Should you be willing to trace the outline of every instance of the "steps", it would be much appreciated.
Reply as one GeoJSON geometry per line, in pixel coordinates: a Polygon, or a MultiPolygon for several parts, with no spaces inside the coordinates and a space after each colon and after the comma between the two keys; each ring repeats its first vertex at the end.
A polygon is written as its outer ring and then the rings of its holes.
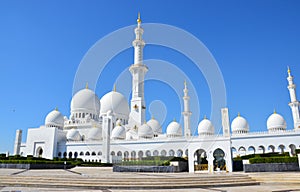
{"type": "Polygon", "coordinates": [[[14,175],[0,175],[0,186],[13,187],[28,187],[51,188],[67,188],[90,189],[176,189],[199,188],[235,186],[259,185],[259,183],[247,175],[243,174],[234,174],[230,173],[212,174],[203,173],[199,174],[177,173],[160,174],[158,173],[114,173],[106,171],[98,172],[94,171],[94,173],[98,175],[78,174],[72,173],[62,170],[57,170],[56,174],[54,170],[44,170],[44,173],[36,171],[29,171],[14,175]]]}
{"type": "Polygon", "coordinates": [[[286,183],[293,184],[299,184],[300,182],[300,172],[261,172],[259,173],[252,173],[248,174],[250,177],[259,182],[268,183],[283,183],[288,184],[286,183]]]}

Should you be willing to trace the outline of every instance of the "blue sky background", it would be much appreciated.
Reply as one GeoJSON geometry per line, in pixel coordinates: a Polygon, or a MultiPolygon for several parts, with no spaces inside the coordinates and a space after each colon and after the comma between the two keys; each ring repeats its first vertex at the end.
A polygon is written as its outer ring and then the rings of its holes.
{"type": "MultiPolygon", "coordinates": [[[[300,2],[296,0],[290,0],[224,1],[220,0],[204,1],[176,1],[172,0],[160,1],[156,0],[148,1],[63,1],[28,1],[0,0],[0,80],[1,84],[0,115],[1,119],[0,152],[8,151],[13,152],[13,146],[16,129],[24,129],[23,141],[26,139],[26,129],[39,126],[44,123],[45,116],[57,106],[64,115],[69,116],[70,105],[74,77],[78,66],[82,58],[91,46],[102,37],[116,30],[136,23],[137,12],[141,11],[143,23],[162,23],[172,25],[186,30],[202,41],[214,56],[222,72],[227,92],[227,106],[229,110],[231,121],[239,112],[248,120],[251,131],[266,131],[266,119],[275,110],[286,118],[288,129],[292,129],[292,118],[290,109],[288,105],[289,99],[286,77],[287,65],[291,67],[296,84],[300,85],[300,2]]],[[[145,59],[160,59],[173,63],[189,75],[197,91],[201,106],[201,118],[206,114],[210,115],[210,98],[209,89],[204,77],[192,68],[189,60],[176,51],[157,46],[150,45],[145,47],[145,59]]],[[[166,85],[153,81],[145,84],[147,104],[156,99],[163,101],[167,108],[167,119],[163,125],[164,129],[173,118],[180,119],[181,110],[178,99],[172,90],[166,85]]],[[[99,97],[111,90],[113,84],[119,73],[133,63],[133,49],[128,49],[114,58],[101,75],[97,84],[96,92],[99,97]]]]}

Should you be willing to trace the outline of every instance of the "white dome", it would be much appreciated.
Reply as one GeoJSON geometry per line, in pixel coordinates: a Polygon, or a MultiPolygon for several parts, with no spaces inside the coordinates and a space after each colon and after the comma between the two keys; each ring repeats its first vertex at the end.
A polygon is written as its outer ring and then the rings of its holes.
{"type": "Polygon", "coordinates": [[[202,120],[198,125],[198,134],[201,135],[214,135],[214,127],[211,121],[205,118],[205,119],[202,120]]]}
{"type": "Polygon", "coordinates": [[[156,119],[152,118],[152,119],[147,122],[147,123],[152,129],[155,134],[161,134],[162,132],[162,128],[160,124],[156,119]]]}
{"type": "Polygon", "coordinates": [[[105,114],[109,111],[113,111],[111,112],[117,116],[117,117],[122,118],[128,119],[129,115],[129,107],[128,103],[126,99],[121,93],[114,91],[113,91],[106,94],[101,98],[100,103],[101,101],[101,106],[100,115],[104,115],[105,114]]]}
{"type": "Polygon", "coordinates": [[[100,140],[102,136],[102,129],[95,127],[93,127],[93,129],[92,127],[88,133],[87,140],[100,140]]]}
{"type": "Polygon", "coordinates": [[[125,139],[126,135],[126,132],[125,127],[121,125],[117,125],[112,131],[112,135],[111,138],[115,140],[118,139],[125,139]]]}
{"type": "Polygon", "coordinates": [[[52,111],[46,116],[45,121],[45,126],[48,127],[57,127],[62,128],[64,125],[64,118],[62,114],[57,110],[54,110],[52,111]]]}
{"type": "Polygon", "coordinates": [[[182,136],[182,130],[181,126],[178,122],[174,121],[172,122],[167,126],[167,131],[166,129],[167,136],[173,137],[176,136],[182,136]]]}
{"type": "Polygon", "coordinates": [[[249,131],[249,127],[248,123],[246,119],[240,116],[237,117],[233,120],[231,125],[232,131],[232,133],[248,133],[249,131]]]}
{"type": "Polygon", "coordinates": [[[267,127],[269,131],[284,130],[286,130],[286,126],[287,127],[285,119],[280,115],[276,113],[275,113],[271,115],[270,115],[268,119],[267,120],[267,127]]]}
{"type": "Polygon", "coordinates": [[[87,88],[86,88],[77,92],[73,97],[71,103],[71,113],[76,112],[83,112],[97,114],[98,116],[100,109],[100,104],[98,96],[91,90],[87,88]]]}
{"type": "Polygon", "coordinates": [[[72,141],[77,141],[81,140],[81,137],[78,131],[79,130],[73,129],[72,129],[68,131],[66,136],[67,140],[72,141]]]}
{"type": "Polygon", "coordinates": [[[144,138],[152,138],[154,135],[152,128],[147,124],[145,123],[140,127],[138,129],[138,136],[144,138]]]}

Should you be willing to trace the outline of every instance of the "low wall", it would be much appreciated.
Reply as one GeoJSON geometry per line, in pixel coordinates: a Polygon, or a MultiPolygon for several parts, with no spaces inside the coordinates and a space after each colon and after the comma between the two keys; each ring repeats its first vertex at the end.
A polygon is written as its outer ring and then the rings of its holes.
{"type": "Polygon", "coordinates": [[[113,172],[175,172],[175,166],[122,166],[114,165],[113,168],[113,172]]]}
{"type": "Polygon", "coordinates": [[[74,167],[75,166],[71,165],[55,164],[0,164],[0,168],[15,169],[69,169],[74,167]]]}
{"type": "Polygon", "coordinates": [[[263,163],[261,164],[244,164],[243,167],[244,172],[274,172],[291,171],[299,171],[299,167],[298,163],[263,163]]]}

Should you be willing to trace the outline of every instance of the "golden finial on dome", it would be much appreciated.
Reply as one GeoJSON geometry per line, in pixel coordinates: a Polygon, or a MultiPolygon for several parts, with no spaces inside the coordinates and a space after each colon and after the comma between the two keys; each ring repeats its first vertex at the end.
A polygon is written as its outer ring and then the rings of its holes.
{"type": "Polygon", "coordinates": [[[151,118],[151,119],[155,119],[153,114],[151,118]]]}
{"type": "Polygon", "coordinates": [[[175,119],[174,117],[173,122],[176,122],[176,118],[175,119]]]}
{"type": "Polygon", "coordinates": [[[291,71],[289,66],[288,65],[288,70],[287,71],[290,76],[291,71]]]}
{"type": "Polygon", "coordinates": [[[238,112],[238,117],[240,117],[240,112],[238,112]]]}
{"type": "Polygon", "coordinates": [[[277,113],[275,107],[273,113],[274,114],[276,114],[277,113]]]}
{"type": "Polygon", "coordinates": [[[204,115],[204,119],[207,119],[207,117],[208,116],[204,115]]]}
{"type": "Polygon", "coordinates": [[[140,24],[141,22],[140,12],[138,12],[138,16],[137,23],[140,24]]]}
{"type": "Polygon", "coordinates": [[[114,84],[114,86],[113,91],[116,92],[116,84],[114,84]]]}
{"type": "Polygon", "coordinates": [[[58,107],[55,107],[55,111],[58,111],[58,107]]]}
{"type": "Polygon", "coordinates": [[[86,84],[85,88],[88,89],[88,82],[86,82],[86,84]]]}

